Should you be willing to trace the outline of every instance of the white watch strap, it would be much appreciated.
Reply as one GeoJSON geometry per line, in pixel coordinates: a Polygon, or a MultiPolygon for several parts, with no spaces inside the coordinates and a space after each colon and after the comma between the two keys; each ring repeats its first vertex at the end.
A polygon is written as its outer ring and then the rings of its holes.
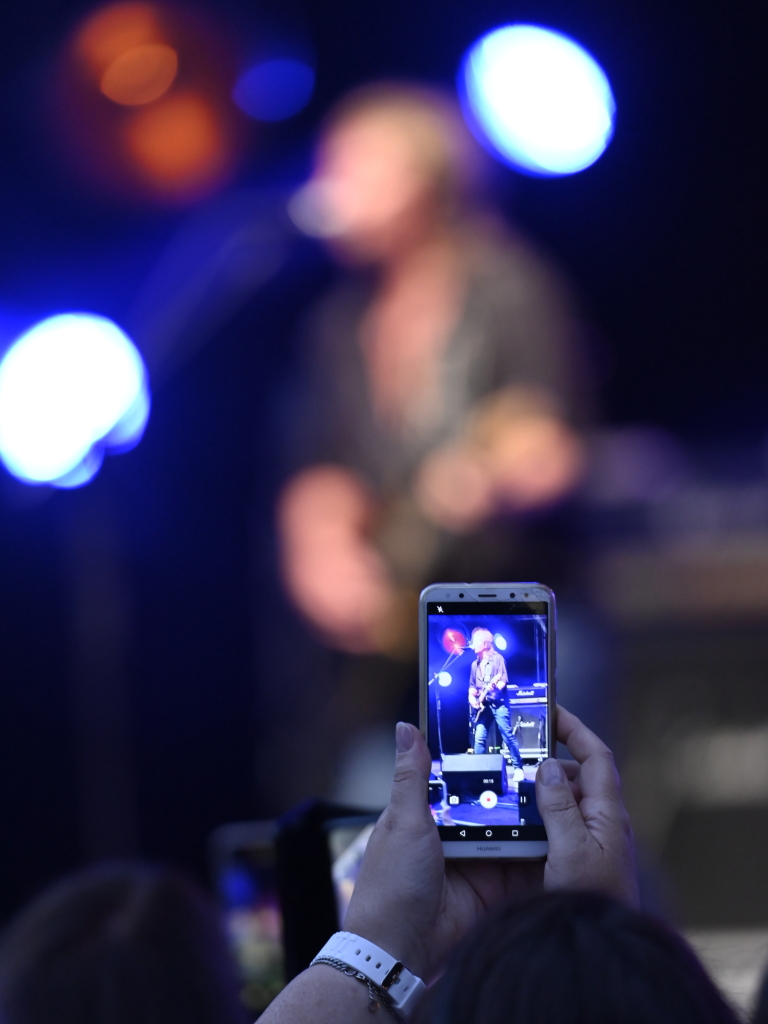
{"type": "Polygon", "coordinates": [[[421,979],[412,974],[402,963],[371,942],[355,934],[343,931],[335,933],[318,953],[318,957],[326,956],[341,960],[371,980],[373,984],[387,992],[397,1010],[405,1015],[411,1011],[426,987],[421,979]]]}

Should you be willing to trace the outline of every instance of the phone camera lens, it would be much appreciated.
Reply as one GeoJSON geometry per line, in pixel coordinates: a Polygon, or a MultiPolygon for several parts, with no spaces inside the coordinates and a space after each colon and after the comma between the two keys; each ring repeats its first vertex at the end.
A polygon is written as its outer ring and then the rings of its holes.
{"type": "Polygon", "coordinates": [[[464,593],[459,593],[459,598],[463,598],[464,597],[464,593]]]}
{"type": "Polygon", "coordinates": [[[510,594],[510,598],[514,598],[515,597],[515,593],[513,592],[511,593],[510,594]]]}

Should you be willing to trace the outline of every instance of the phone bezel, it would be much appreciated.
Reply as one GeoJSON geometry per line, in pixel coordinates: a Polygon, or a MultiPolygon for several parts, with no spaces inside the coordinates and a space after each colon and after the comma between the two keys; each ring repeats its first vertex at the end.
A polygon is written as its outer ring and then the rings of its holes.
{"type": "MultiPolygon", "coordinates": [[[[556,596],[550,587],[537,582],[487,582],[483,583],[436,583],[425,588],[420,595],[419,606],[419,711],[421,732],[428,741],[428,653],[427,604],[439,600],[465,602],[469,613],[473,610],[472,605],[508,604],[519,599],[521,603],[544,600],[548,606],[547,652],[548,659],[547,722],[548,749],[552,755],[555,751],[554,736],[554,721],[556,710],[556,596]],[[493,597],[480,597],[491,592],[495,593],[493,597]]],[[[483,842],[468,840],[441,840],[445,858],[453,859],[540,859],[547,856],[548,841],[519,839],[514,841],[483,842]]]]}

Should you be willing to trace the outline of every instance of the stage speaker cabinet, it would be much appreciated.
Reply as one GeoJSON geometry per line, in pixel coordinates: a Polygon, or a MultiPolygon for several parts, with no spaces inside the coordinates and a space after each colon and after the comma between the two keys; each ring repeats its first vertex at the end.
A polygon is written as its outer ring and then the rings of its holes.
{"type": "Polygon", "coordinates": [[[546,708],[535,707],[515,709],[515,719],[512,724],[514,735],[523,758],[538,760],[543,751],[546,737],[546,708]]]}
{"type": "Polygon", "coordinates": [[[538,810],[535,793],[535,781],[524,780],[518,783],[518,793],[520,825],[542,825],[543,821],[538,810]]]}
{"type": "Polygon", "coordinates": [[[500,796],[506,794],[508,789],[507,767],[502,754],[462,754],[442,755],[442,776],[450,796],[458,796],[463,799],[479,797],[484,791],[491,790],[500,796]]]}

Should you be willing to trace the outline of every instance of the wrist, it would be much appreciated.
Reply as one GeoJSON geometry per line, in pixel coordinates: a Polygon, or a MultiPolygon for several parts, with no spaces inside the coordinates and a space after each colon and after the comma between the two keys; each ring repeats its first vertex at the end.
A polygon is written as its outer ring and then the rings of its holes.
{"type": "Polygon", "coordinates": [[[344,930],[359,935],[378,946],[387,953],[405,965],[410,972],[423,979],[428,970],[422,944],[414,940],[405,929],[369,919],[362,915],[358,917],[347,914],[343,926],[344,930]]]}
{"type": "Polygon", "coordinates": [[[333,934],[313,960],[311,966],[325,964],[364,983],[369,991],[369,1009],[375,1011],[382,1002],[398,1021],[403,1021],[411,1012],[425,990],[424,982],[400,960],[382,947],[362,935],[344,930],[333,934]]]}

